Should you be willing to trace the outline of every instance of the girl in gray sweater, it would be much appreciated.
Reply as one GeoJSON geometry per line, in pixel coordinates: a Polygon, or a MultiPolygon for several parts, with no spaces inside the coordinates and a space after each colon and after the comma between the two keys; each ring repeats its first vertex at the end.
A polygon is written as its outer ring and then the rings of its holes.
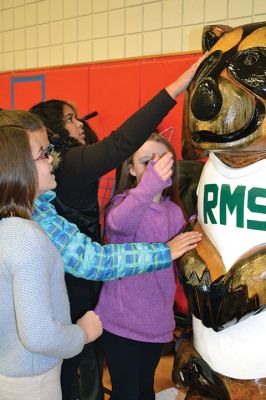
{"type": "Polygon", "coordinates": [[[0,126],[0,286],[0,396],[1,400],[29,400],[61,400],[60,373],[62,359],[72,357],[80,352],[85,344],[97,338],[103,332],[100,318],[92,311],[88,312],[75,324],[71,324],[69,305],[65,284],[63,262],[59,254],[38,224],[31,220],[31,212],[35,197],[48,190],[56,188],[56,184],[52,169],[51,147],[43,149],[36,135],[29,134],[19,126],[0,126]]]}

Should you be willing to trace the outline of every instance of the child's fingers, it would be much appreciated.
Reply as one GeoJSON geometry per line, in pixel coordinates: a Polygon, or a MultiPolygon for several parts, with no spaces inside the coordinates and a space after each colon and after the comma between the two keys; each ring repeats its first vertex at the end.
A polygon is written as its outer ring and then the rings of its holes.
{"type": "Polygon", "coordinates": [[[169,161],[169,160],[173,159],[173,153],[169,152],[168,152],[164,154],[163,154],[160,158],[158,154],[159,159],[157,160],[156,164],[157,166],[157,164],[162,166],[167,164],[169,161]]]}
{"type": "Polygon", "coordinates": [[[161,178],[166,181],[167,180],[171,177],[172,177],[174,171],[173,168],[174,160],[173,160],[166,166],[165,167],[161,172],[161,178]]]}
{"type": "Polygon", "coordinates": [[[171,158],[168,162],[163,165],[160,166],[160,170],[163,174],[167,173],[171,170],[173,169],[174,160],[172,159],[171,158]]]}
{"type": "Polygon", "coordinates": [[[197,232],[187,232],[185,233],[179,235],[180,242],[179,240],[178,253],[178,257],[179,257],[186,253],[186,252],[191,250],[197,247],[198,242],[201,240],[201,234],[197,232]]]}
{"type": "Polygon", "coordinates": [[[183,75],[184,78],[188,80],[188,85],[194,76],[199,66],[204,60],[208,55],[208,52],[206,52],[200,57],[199,57],[197,61],[191,65],[191,66],[183,75]]]}
{"type": "Polygon", "coordinates": [[[202,56],[201,55],[198,59],[193,65],[197,68],[202,62],[209,54],[208,50],[207,52],[205,52],[202,56]]]}
{"type": "Polygon", "coordinates": [[[156,164],[160,159],[160,157],[158,153],[153,153],[152,155],[152,159],[156,164]]]}
{"type": "Polygon", "coordinates": [[[161,178],[165,181],[166,181],[170,178],[172,177],[173,173],[173,169],[171,168],[168,173],[164,174],[165,175],[161,178]]]}
{"type": "Polygon", "coordinates": [[[202,236],[200,233],[196,232],[192,231],[194,232],[188,232],[182,233],[177,236],[176,236],[167,244],[170,246],[171,256],[173,260],[180,257],[181,256],[188,251],[193,249],[196,247],[202,236]]]}
{"type": "Polygon", "coordinates": [[[202,234],[196,231],[191,231],[193,232],[188,232],[182,233],[179,235],[180,241],[184,242],[184,243],[188,244],[196,242],[200,240],[202,236],[202,234]]]}
{"type": "Polygon", "coordinates": [[[173,154],[170,152],[164,155],[155,163],[154,168],[155,170],[161,177],[164,176],[169,173],[170,170],[172,169],[174,161],[173,158],[173,154]]]}
{"type": "Polygon", "coordinates": [[[197,61],[193,64],[192,63],[191,69],[193,72],[194,74],[195,72],[199,66],[204,60],[208,55],[210,53],[206,52],[200,57],[199,57],[197,61]]]}
{"type": "Polygon", "coordinates": [[[171,159],[168,163],[163,165],[164,166],[159,165],[156,167],[154,167],[155,170],[158,175],[159,175],[161,179],[166,180],[170,177],[172,176],[173,172],[173,167],[174,161],[172,160],[171,159]]]}

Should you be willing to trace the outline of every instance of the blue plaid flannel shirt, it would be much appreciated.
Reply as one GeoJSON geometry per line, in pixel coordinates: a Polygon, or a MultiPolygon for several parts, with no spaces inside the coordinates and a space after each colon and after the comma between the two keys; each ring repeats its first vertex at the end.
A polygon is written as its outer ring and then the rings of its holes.
{"type": "Polygon", "coordinates": [[[96,281],[107,281],[136,274],[163,269],[169,267],[171,263],[170,250],[168,246],[162,243],[144,244],[139,243],[119,244],[110,244],[102,246],[96,242],[92,242],[90,238],[78,230],[77,226],[69,222],[58,214],[55,208],[51,202],[55,197],[55,193],[50,191],[43,194],[36,199],[33,212],[33,220],[40,224],[64,259],[65,271],[76,277],[96,281]]]}

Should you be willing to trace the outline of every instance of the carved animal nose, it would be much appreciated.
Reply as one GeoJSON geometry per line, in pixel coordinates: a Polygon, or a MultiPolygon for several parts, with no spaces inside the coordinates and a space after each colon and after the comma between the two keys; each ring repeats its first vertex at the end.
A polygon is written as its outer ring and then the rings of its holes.
{"type": "Polygon", "coordinates": [[[195,91],[192,98],[191,103],[191,109],[195,117],[200,120],[207,121],[211,120],[218,114],[221,109],[223,100],[219,89],[214,80],[210,79],[205,79],[204,81],[200,82],[195,91]]]}

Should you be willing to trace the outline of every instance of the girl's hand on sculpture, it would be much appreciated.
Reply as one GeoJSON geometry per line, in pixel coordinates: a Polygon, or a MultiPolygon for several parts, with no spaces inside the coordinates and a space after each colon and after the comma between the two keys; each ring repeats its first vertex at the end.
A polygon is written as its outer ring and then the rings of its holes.
{"type": "Polygon", "coordinates": [[[194,64],[192,64],[190,68],[186,70],[183,74],[181,74],[177,80],[173,82],[168,86],[167,85],[166,90],[169,94],[174,99],[187,89],[195,74],[198,67],[201,63],[207,56],[209,52],[207,52],[199,58],[194,64]]]}
{"type": "Polygon", "coordinates": [[[170,251],[172,260],[174,260],[182,256],[186,252],[195,248],[200,240],[201,240],[202,235],[198,232],[192,231],[194,232],[188,232],[182,233],[176,236],[171,240],[167,243],[170,248],[170,251]]]}
{"type": "Polygon", "coordinates": [[[103,330],[102,325],[102,323],[98,315],[93,311],[88,311],[76,322],[84,331],[87,337],[87,339],[86,344],[95,340],[101,335],[103,330]]]}

